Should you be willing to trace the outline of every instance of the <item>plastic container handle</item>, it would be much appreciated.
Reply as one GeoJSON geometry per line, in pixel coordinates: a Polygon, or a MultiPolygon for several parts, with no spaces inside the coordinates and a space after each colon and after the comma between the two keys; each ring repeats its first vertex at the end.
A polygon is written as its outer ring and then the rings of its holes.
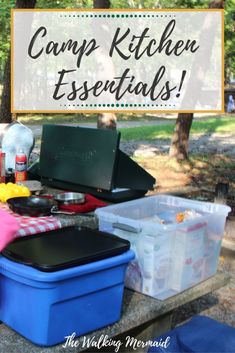
{"type": "Polygon", "coordinates": [[[125,224],[121,223],[112,223],[112,227],[115,228],[126,231],[134,233],[140,233],[142,229],[140,228],[139,228],[125,224]]]}

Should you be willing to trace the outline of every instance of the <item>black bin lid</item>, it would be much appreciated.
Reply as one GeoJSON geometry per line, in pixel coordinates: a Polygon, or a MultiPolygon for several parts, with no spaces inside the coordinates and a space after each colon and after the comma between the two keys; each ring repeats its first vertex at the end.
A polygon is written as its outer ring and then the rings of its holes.
{"type": "Polygon", "coordinates": [[[96,261],[117,255],[129,250],[130,244],[128,241],[107,233],[82,227],[73,226],[51,231],[28,237],[19,238],[7,246],[2,252],[3,256],[15,262],[16,262],[33,267],[41,271],[50,272],[56,271],[96,261]]]}

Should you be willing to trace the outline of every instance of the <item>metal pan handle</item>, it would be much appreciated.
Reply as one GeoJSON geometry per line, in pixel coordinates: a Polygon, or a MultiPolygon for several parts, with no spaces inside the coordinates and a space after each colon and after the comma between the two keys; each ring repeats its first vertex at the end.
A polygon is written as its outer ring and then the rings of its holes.
{"type": "Polygon", "coordinates": [[[51,214],[55,214],[56,216],[56,214],[67,215],[75,215],[79,216],[88,217],[94,218],[94,215],[93,214],[83,213],[76,212],[70,211],[61,211],[56,207],[58,206],[53,206],[51,210],[51,214]]]}
{"type": "Polygon", "coordinates": [[[51,214],[58,214],[71,215],[75,215],[76,213],[77,212],[67,211],[63,211],[57,210],[59,209],[55,206],[54,205],[51,209],[51,214]]]}

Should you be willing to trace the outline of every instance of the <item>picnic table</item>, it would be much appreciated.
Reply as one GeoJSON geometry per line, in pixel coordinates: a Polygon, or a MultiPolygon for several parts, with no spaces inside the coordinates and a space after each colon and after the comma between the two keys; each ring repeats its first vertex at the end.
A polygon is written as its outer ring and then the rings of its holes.
{"type": "MultiPolygon", "coordinates": [[[[119,322],[83,336],[75,338],[66,347],[64,343],[51,347],[43,347],[35,345],[15,332],[4,324],[0,324],[0,353],[10,352],[15,353],[77,353],[83,351],[91,351],[84,340],[90,338],[97,342],[102,335],[107,336],[116,340],[120,338],[123,344],[119,352],[132,351],[138,352],[138,350],[133,350],[129,345],[125,348],[126,338],[128,336],[133,337],[144,342],[150,340],[168,330],[171,329],[171,322],[173,311],[185,304],[190,302],[216,290],[227,284],[229,280],[229,276],[218,272],[216,275],[193,287],[175,296],[163,301],[126,289],[124,291],[123,305],[121,319],[119,322]]],[[[79,215],[71,216],[58,215],[57,217],[61,223],[62,227],[74,225],[85,226],[93,228],[97,228],[97,220],[93,217],[84,215],[84,216],[79,215]]],[[[114,352],[115,347],[111,347],[110,351],[114,352]]],[[[96,348],[93,352],[101,351],[96,348]]],[[[141,347],[140,352],[145,352],[141,347]]]]}

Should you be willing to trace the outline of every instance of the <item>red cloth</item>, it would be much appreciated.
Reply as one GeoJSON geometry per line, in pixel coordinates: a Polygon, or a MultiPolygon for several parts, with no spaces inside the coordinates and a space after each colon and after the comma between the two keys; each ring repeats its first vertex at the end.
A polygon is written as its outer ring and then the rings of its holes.
{"type": "Polygon", "coordinates": [[[93,196],[88,194],[86,194],[85,197],[85,202],[81,204],[60,205],[59,206],[59,210],[67,211],[72,212],[84,213],[93,211],[97,208],[106,206],[107,204],[102,201],[99,200],[93,196]]]}

